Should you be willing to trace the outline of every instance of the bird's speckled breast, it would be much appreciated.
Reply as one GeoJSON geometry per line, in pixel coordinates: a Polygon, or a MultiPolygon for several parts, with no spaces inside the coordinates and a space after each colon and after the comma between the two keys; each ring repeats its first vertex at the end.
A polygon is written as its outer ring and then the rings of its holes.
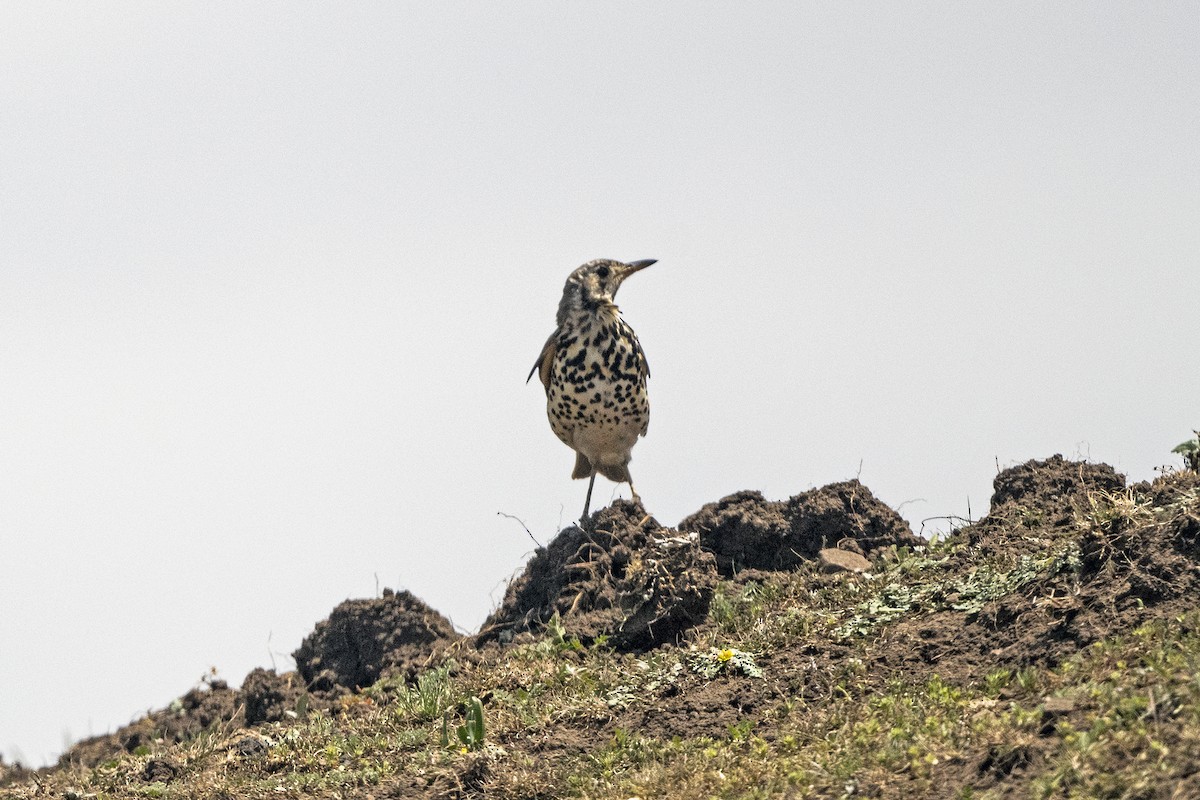
{"type": "Polygon", "coordinates": [[[615,313],[584,316],[563,327],[558,337],[547,397],[547,412],[552,429],[564,443],[581,452],[594,462],[606,464],[625,464],[639,435],[644,435],[648,427],[649,409],[646,385],[648,370],[644,353],[632,329],[615,313]]]}

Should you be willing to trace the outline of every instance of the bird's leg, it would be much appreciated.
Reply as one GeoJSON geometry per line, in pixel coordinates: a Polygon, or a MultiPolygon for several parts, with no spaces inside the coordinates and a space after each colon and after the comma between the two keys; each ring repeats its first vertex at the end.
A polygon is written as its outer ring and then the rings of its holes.
{"type": "Polygon", "coordinates": [[[588,489],[586,496],[584,510],[581,519],[581,526],[587,522],[593,488],[597,471],[594,467],[591,472],[588,489]]]}
{"type": "MultiPolygon", "coordinates": [[[[631,475],[629,479],[629,484],[632,496],[632,500],[637,503],[641,504],[641,499],[633,485],[631,475]]],[[[627,472],[628,475],[628,469],[627,472]]]]}

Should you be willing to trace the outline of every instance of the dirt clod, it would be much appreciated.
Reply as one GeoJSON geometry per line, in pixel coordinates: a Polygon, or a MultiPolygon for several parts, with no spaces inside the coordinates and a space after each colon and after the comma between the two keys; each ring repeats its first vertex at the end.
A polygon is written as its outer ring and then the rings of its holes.
{"type": "Polygon", "coordinates": [[[146,763],[141,776],[144,782],[168,782],[176,778],[181,770],[179,765],[170,759],[158,758],[152,758],[146,763]]]}
{"type": "Polygon", "coordinates": [[[278,675],[272,670],[256,668],[247,675],[243,683],[241,692],[246,726],[253,726],[268,722],[277,722],[285,719],[286,711],[294,709],[300,696],[305,693],[304,685],[295,672],[278,675]]]}
{"type": "Polygon", "coordinates": [[[237,741],[233,747],[234,752],[242,758],[246,759],[259,757],[267,752],[269,748],[267,743],[257,736],[245,736],[237,741]]]}
{"type": "Polygon", "coordinates": [[[1017,504],[1051,512],[1061,511],[1071,498],[1087,491],[1117,491],[1125,487],[1125,479],[1108,464],[1070,461],[1057,454],[1045,460],[1032,460],[1000,472],[993,481],[993,494],[990,502],[992,513],[1004,506],[1017,504]]]}
{"type": "Polygon", "coordinates": [[[380,598],[348,600],[336,607],[327,620],[321,621],[293,654],[299,674],[315,688],[330,691],[330,683],[351,689],[373,685],[386,670],[414,674],[427,663],[434,654],[458,638],[450,622],[408,591],[386,592],[380,598]]]}
{"type": "Polygon", "coordinates": [[[563,530],[546,548],[536,552],[523,574],[510,584],[500,608],[490,616],[479,635],[479,642],[508,641],[518,634],[540,631],[557,613],[570,635],[588,643],[603,635],[617,649],[636,651],[673,641],[686,629],[704,620],[718,578],[712,555],[702,550],[698,538],[664,528],[637,503],[619,501],[593,515],[586,531],[576,525],[563,530]]]}
{"type": "Polygon", "coordinates": [[[190,690],[166,708],[152,712],[113,733],[95,736],[76,743],[59,758],[59,765],[65,767],[78,764],[93,765],[125,752],[132,752],[143,746],[149,746],[160,740],[173,743],[189,740],[215,724],[236,719],[239,715],[240,703],[239,693],[231,689],[224,680],[210,680],[190,690]]]}
{"type": "Polygon", "coordinates": [[[865,555],[890,546],[916,546],[922,543],[896,511],[881,502],[857,480],[849,480],[801,493],[785,501],[768,501],[758,491],[742,491],[706,505],[680,523],[679,530],[699,532],[701,545],[713,552],[722,575],[730,578],[742,569],[792,570],[802,563],[814,559],[822,548],[836,548],[865,555]]]}

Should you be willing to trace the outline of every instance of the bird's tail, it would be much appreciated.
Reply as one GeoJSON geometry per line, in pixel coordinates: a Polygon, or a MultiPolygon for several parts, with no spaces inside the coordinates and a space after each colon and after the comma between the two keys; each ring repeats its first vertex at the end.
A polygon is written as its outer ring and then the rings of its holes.
{"type": "Polygon", "coordinates": [[[627,465],[598,465],[597,470],[610,480],[616,483],[631,483],[631,478],[627,465]]]}
{"type": "Polygon", "coordinates": [[[574,479],[582,479],[591,477],[592,473],[592,466],[590,460],[582,453],[576,451],[576,462],[571,477],[574,479]]]}
{"type": "Polygon", "coordinates": [[[593,468],[599,473],[615,483],[630,483],[631,479],[627,465],[599,464],[593,464],[584,454],[577,452],[575,465],[571,478],[576,479],[585,479],[591,477],[593,468]]]}

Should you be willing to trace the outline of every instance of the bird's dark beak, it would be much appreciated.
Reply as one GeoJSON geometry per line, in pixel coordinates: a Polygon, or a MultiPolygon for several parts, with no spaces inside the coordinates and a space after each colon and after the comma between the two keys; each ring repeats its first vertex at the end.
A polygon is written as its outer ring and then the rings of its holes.
{"type": "Polygon", "coordinates": [[[623,280],[634,273],[652,265],[656,263],[656,259],[647,259],[633,262],[626,265],[621,276],[622,280],[623,280]]]}

